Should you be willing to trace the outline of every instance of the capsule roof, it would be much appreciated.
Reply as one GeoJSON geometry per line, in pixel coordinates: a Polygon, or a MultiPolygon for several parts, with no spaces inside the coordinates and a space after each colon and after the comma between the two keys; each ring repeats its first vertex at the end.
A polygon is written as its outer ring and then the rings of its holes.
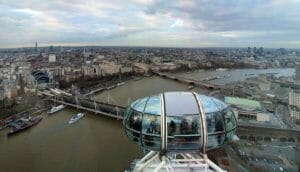
{"type": "MultiPolygon", "coordinates": [[[[191,92],[168,92],[164,93],[165,98],[165,102],[166,114],[169,116],[180,116],[185,115],[198,114],[199,112],[198,108],[197,103],[194,96],[191,92]]],[[[130,106],[132,108],[137,111],[142,112],[149,114],[156,115],[160,115],[161,113],[161,102],[160,95],[152,95],[154,96],[150,96],[143,98],[139,99],[133,102],[130,106]]],[[[227,108],[227,105],[221,101],[212,97],[197,94],[197,95],[199,99],[202,103],[204,108],[205,113],[211,113],[223,110],[223,109],[227,108]]]]}

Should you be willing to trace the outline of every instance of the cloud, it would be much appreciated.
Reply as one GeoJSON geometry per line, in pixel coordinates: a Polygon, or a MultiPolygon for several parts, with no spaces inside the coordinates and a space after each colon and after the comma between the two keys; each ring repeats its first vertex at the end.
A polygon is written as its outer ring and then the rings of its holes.
{"type": "Polygon", "coordinates": [[[127,1],[119,0],[74,0],[71,2],[68,0],[50,1],[46,3],[41,3],[37,0],[16,1],[2,0],[0,3],[0,47],[33,46],[36,41],[43,45],[74,44],[114,45],[173,46],[193,47],[202,46],[242,46],[246,47],[256,43],[268,47],[288,46],[292,48],[299,48],[300,32],[299,18],[300,16],[300,1],[296,0],[234,0],[222,1],[200,0],[175,0],[171,1],[155,0],[131,0],[127,1]]]}
{"type": "Polygon", "coordinates": [[[170,28],[180,27],[183,26],[184,22],[183,20],[179,19],[177,19],[171,26],[170,24],[170,28]]]}
{"type": "Polygon", "coordinates": [[[12,12],[23,13],[26,15],[27,14],[34,16],[37,16],[41,14],[39,11],[36,11],[29,8],[26,8],[22,9],[13,9],[12,12]]]}
{"type": "Polygon", "coordinates": [[[145,5],[150,5],[154,3],[156,1],[154,0],[135,0],[135,2],[145,5]]]}

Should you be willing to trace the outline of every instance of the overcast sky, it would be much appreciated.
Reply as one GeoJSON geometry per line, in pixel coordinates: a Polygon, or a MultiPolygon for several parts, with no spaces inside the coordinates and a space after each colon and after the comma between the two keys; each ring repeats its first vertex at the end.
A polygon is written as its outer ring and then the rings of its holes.
{"type": "Polygon", "coordinates": [[[188,47],[241,47],[256,46],[271,47],[300,48],[300,0],[197,0],[193,1],[187,0],[107,0],[48,0],[0,0],[0,47],[11,47],[34,46],[36,40],[40,46],[59,45],[105,45],[128,46],[155,46],[188,47]]]}

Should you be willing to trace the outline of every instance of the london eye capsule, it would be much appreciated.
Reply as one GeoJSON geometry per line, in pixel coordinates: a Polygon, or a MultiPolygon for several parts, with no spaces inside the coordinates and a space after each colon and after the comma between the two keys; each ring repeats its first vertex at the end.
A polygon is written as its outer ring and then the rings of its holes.
{"type": "Polygon", "coordinates": [[[128,107],[125,113],[123,123],[128,138],[145,149],[158,152],[165,154],[169,152],[181,152],[206,151],[206,149],[213,149],[219,147],[232,140],[237,126],[236,119],[232,110],[223,102],[215,98],[198,94],[194,92],[168,92],[150,96],[136,100],[128,107]]]}

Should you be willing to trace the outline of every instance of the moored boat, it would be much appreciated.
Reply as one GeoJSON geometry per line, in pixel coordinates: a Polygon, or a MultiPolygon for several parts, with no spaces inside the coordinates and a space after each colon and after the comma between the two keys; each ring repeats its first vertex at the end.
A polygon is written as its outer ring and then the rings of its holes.
{"type": "Polygon", "coordinates": [[[84,115],[84,113],[79,113],[75,115],[70,118],[69,123],[70,124],[74,123],[81,119],[84,115]]]}
{"type": "Polygon", "coordinates": [[[33,118],[29,117],[28,119],[21,119],[20,122],[18,122],[15,126],[11,127],[11,130],[6,134],[9,136],[19,132],[27,129],[37,124],[42,120],[42,116],[40,114],[39,116],[31,117],[33,118]]]}
{"type": "Polygon", "coordinates": [[[122,83],[118,83],[117,86],[121,86],[125,84],[125,82],[120,82],[122,83]]]}
{"type": "Polygon", "coordinates": [[[53,106],[48,112],[48,114],[52,114],[61,110],[65,108],[67,106],[61,105],[57,106],[53,106]]]}
{"type": "Polygon", "coordinates": [[[210,81],[222,78],[218,76],[214,76],[212,77],[208,77],[203,80],[204,81],[210,81]]]}
{"type": "Polygon", "coordinates": [[[133,81],[137,81],[143,79],[138,77],[136,78],[134,78],[133,81]]]}
{"type": "Polygon", "coordinates": [[[218,71],[225,71],[229,69],[224,68],[219,68],[215,70],[218,71]]]}
{"type": "Polygon", "coordinates": [[[188,89],[193,89],[195,87],[193,86],[189,86],[188,89]]]}

